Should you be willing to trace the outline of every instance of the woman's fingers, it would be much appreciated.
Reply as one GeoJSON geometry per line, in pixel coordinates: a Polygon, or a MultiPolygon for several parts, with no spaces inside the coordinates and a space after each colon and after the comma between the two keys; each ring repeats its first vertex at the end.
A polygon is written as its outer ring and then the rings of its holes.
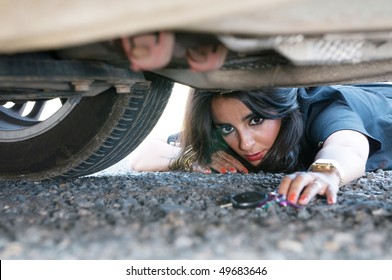
{"type": "Polygon", "coordinates": [[[144,34],[135,36],[131,38],[123,37],[121,40],[122,46],[127,57],[131,64],[131,68],[135,71],[150,70],[162,68],[168,64],[171,60],[175,46],[175,37],[174,33],[168,32],[158,32],[160,33],[144,34]]]}
{"type": "Polygon", "coordinates": [[[296,203],[298,199],[300,194],[304,188],[305,187],[312,182],[312,179],[307,176],[306,177],[306,173],[300,172],[292,174],[291,174],[284,177],[279,187],[279,193],[284,194],[290,202],[295,203],[296,203]]]}
{"type": "Polygon", "coordinates": [[[278,188],[278,192],[285,195],[290,202],[305,205],[312,199],[317,195],[322,195],[326,196],[328,204],[336,203],[337,199],[338,186],[334,186],[334,181],[329,178],[327,174],[323,173],[305,172],[299,172],[285,176],[282,180],[278,188]]]}
{"type": "Polygon", "coordinates": [[[249,172],[245,166],[238,160],[232,156],[228,154],[223,152],[223,153],[222,157],[230,164],[231,164],[234,169],[242,173],[248,174],[249,172]]]}
{"type": "Polygon", "coordinates": [[[229,172],[233,173],[237,172],[237,168],[236,170],[234,167],[224,160],[220,158],[214,158],[216,159],[212,159],[212,161],[210,165],[209,166],[213,169],[220,173],[224,174],[229,172]]]}
{"type": "Polygon", "coordinates": [[[203,166],[197,163],[193,163],[192,166],[192,170],[193,172],[197,172],[207,174],[211,174],[211,169],[207,166],[203,166]]]}
{"type": "Polygon", "coordinates": [[[300,195],[298,200],[298,204],[303,205],[304,205],[308,204],[311,199],[321,192],[326,187],[324,183],[320,181],[316,180],[315,180],[306,187],[300,195]]]}
{"type": "Polygon", "coordinates": [[[290,187],[286,195],[288,200],[293,203],[297,203],[299,197],[304,188],[308,186],[313,182],[313,178],[311,178],[305,173],[296,173],[296,175],[292,180],[290,184],[290,187]]]}
{"type": "Polygon", "coordinates": [[[337,196],[338,188],[336,189],[332,188],[328,188],[326,192],[327,203],[329,204],[333,204],[337,202],[337,196]]]}
{"type": "Polygon", "coordinates": [[[248,173],[248,170],[236,159],[232,156],[224,152],[217,152],[212,155],[212,161],[210,165],[209,163],[209,166],[199,164],[198,162],[193,163],[192,168],[193,171],[208,174],[210,174],[212,169],[216,170],[217,172],[225,174],[226,173],[236,173],[237,171],[241,172],[248,173]]]}
{"type": "Polygon", "coordinates": [[[295,174],[292,174],[284,176],[279,186],[278,187],[278,193],[285,195],[287,198],[287,194],[290,188],[291,184],[291,183],[295,177],[295,174]]]}
{"type": "Polygon", "coordinates": [[[227,152],[219,151],[221,152],[217,152],[212,155],[212,161],[210,165],[213,169],[221,173],[226,173],[230,172],[232,173],[236,173],[237,171],[243,173],[248,173],[248,171],[245,166],[235,158],[232,156],[226,153],[227,152]]]}

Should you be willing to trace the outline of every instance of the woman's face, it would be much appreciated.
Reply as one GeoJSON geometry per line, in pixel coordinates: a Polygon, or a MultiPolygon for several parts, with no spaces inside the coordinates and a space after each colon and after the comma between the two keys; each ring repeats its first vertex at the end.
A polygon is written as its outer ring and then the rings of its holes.
{"type": "Polygon", "coordinates": [[[211,107],[214,123],[221,133],[225,141],[236,153],[247,161],[253,166],[258,166],[262,161],[265,155],[272,146],[278,135],[281,125],[281,120],[277,119],[273,120],[269,119],[263,119],[255,114],[243,103],[240,100],[232,98],[217,97],[212,100],[211,107]]]}

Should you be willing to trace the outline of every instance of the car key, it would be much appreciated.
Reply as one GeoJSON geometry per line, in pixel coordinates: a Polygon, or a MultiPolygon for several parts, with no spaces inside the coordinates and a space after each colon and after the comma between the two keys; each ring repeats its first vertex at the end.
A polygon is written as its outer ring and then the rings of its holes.
{"type": "Polygon", "coordinates": [[[231,207],[241,209],[252,208],[256,208],[259,204],[263,203],[267,198],[268,200],[268,195],[269,194],[255,191],[247,191],[237,194],[233,195],[230,197],[230,201],[231,202],[220,205],[221,208],[227,208],[231,207]]]}
{"type": "Polygon", "coordinates": [[[284,195],[273,192],[267,193],[255,191],[248,191],[237,194],[230,196],[230,202],[220,205],[221,208],[227,208],[231,207],[239,209],[256,208],[260,207],[264,209],[268,209],[270,205],[275,204],[275,203],[281,206],[290,206],[296,208],[302,207],[296,204],[295,204],[288,201],[284,195]]]}
{"type": "Polygon", "coordinates": [[[233,206],[233,208],[243,209],[250,208],[255,208],[259,206],[261,204],[265,203],[268,198],[268,194],[266,193],[259,192],[255,191],[249,191],[241,193],[232,196],[231,198],[231,202],[233,206]]]}

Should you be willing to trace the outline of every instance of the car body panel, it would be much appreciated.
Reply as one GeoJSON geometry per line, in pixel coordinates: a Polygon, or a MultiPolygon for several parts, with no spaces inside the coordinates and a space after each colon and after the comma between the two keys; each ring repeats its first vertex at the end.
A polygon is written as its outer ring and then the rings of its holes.
{"type": "Polygon", "coordinates": [[[323,34],[330,33],[383,31],[392,29],[392,6],[390,0],[374,0],[370,2],[365,0],[331,0],[327,1],[319,0],[216,0],[212,1],[204,0],[167,0],[163,1],[153,0],[138,1],[134,0],[117,0],[109,2],[105,0],[46,0],[24,1],[0,0],[0,15],[2,27],[0,33],[0,53],[8,53],[50,49],[89,43],[142,33],[163,30],[175,30],[227,34],[242,34],[262,36],[297,34],[323,34]]]}

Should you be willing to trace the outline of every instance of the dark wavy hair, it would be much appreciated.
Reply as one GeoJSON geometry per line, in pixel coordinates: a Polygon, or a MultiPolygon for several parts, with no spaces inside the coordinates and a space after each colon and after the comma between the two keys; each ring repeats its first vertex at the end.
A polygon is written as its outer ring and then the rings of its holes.
{"type": "Polygon", "coordinates": [[[188,147],[192,147],[196,154],[196,160],[202,164],[207,164],[211,162],[211,157],[212,153],[221,150],[225,151],[237,157],[250,171],[255,172],[261,171],[268,172],[286,172],[293,171],[297,166],[300,149],[300,141],[303,131],[303,123],[297,100],[297,88],[261,88],[261,89],[246,91],[235,91],[222,94],[212,91],[196,90],[190,94],[187,105],[183,127],[183,132],[181,138],[182,146],[184,150],[188,147]],[[236,154],[225,142],[219,131],[214,125],[211,110],[211,104],[213,99],[218,97],[239,99],[242,102],[255,114],[264,119],[281,119],[281,127],[277,137],[273,145],[257,168],[252,167],[251,165],[236,154]]]}

